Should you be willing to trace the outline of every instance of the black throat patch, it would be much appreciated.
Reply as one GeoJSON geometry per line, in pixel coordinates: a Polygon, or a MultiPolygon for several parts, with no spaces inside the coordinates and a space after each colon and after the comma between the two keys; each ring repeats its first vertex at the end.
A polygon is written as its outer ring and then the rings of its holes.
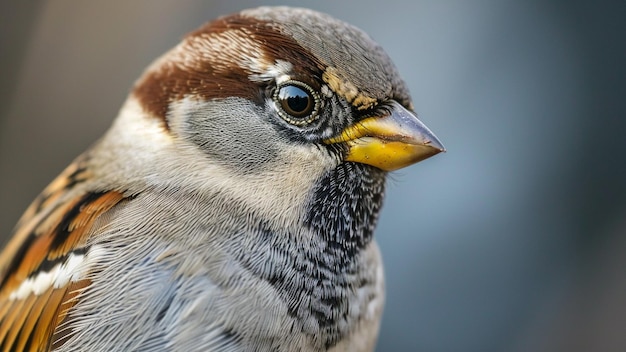
{"type": "Polygon", "coordinates": [[[386,173],[379,169],[363,164],[350,162],[344,162],[322,177],[317,184],[307,212],[305,216],[304,223],[317,233],[331,246],[342,252],[342,257],[348,260],[371,242],[384,195],[385,177],[386,173]]]}

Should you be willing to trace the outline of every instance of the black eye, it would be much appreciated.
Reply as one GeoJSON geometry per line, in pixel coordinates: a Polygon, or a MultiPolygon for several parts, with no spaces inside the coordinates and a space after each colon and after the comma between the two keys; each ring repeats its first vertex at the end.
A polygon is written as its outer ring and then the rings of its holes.
{"type": "Polygon", "coordinates": [[[298,126],[307,124],[315,120],[318,114],[319,98],[316,92],[309,86],[303,83],[295,81],[289,81],[279,85],[274,95],[274,99],[278,104],[279,112],[282,118],[290,123],[298,126]]]}

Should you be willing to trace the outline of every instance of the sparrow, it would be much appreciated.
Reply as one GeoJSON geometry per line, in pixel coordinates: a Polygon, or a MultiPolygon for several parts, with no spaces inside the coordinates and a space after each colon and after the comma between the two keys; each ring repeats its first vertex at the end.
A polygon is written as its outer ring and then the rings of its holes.
{"type": "Polygon", "coordinates": [[[136,82],[108,132],[70,165],[35,199],[17,224],[13,237],[0,256],[0,351],[372,351],[375,347],[384,301],[384,282],[381,256],[372,235],[381,209],[387,173],[440,153],[445,147],[416,116],[405,84],[385,51],[360,29],[313,10],[282,7],[262,7],[219,18],[188,34],[178,45],[151,64],[136,82]]]}

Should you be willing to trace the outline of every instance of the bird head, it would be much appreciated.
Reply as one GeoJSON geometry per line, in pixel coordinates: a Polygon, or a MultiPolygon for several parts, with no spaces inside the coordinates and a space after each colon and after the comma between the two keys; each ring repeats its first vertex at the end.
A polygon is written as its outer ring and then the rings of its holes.
{"type": "Polygon", "coordinates": [[[233,202],[265,218],[282,219],[279,223],[284,224],[295,218],[310,223],[335,211],[335,218],[358,212],[377,213],[382,198],[384,178],[387,172],[407,166],[441,152],[445,149],[435,136],[415,115],[408,91],[396,68],[384,50],[362,31],[327,15],[309,10],[283,7],[262,7],[217,19],[188,34],[181,43],[153,63],[136,83],[114,129],[115,149],[127,144],[133,150],[135,164],[143,164],[144,175],[129,174],[126,179],[173,189],[228,193],[233,202]],[[142,140],[159,140],[137,150],[139,133],[142,140]],[[326,203],[344,204],[335,209],[326,203]]]}

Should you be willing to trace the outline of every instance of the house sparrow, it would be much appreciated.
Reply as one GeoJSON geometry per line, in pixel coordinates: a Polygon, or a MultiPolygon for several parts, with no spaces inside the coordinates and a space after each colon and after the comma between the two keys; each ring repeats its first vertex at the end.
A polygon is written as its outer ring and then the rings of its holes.
{"type": "Polygon", "coordinates": [[[263,7],[216,19],[186,36],[180,44],[150,65],[135,85],[106,136],[80,156],[45,189],[19,220],[14,236],[0,256],[0,351],[120,351],[373,351],[384,301],[383,272],[379,251],[372,237],[382,203],[386,174],[441,152],[444,146],[415,116],[407,89],[384,50],[359,29],[315,11],[282,7],[263,7]]]}

